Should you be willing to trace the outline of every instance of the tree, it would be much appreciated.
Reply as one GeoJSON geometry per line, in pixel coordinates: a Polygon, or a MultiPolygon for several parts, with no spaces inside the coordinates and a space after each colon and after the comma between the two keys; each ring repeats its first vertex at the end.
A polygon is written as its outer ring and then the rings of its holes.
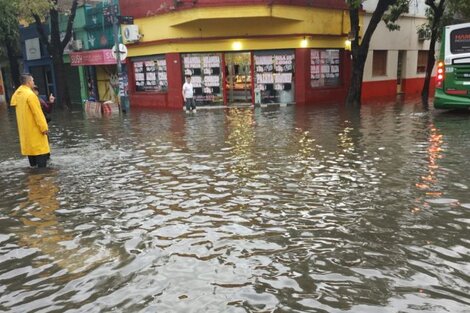
{"type": "Polygon", "coordinates": [[[449,12],[449,15],[453,17],[456,22],[470,22],[470,1],[466,0],[447,0],[447,4],[448,10],[445,11],[449,12]]]}
{"type": "Polygon", "coordinates": [[[431,77],[433,69],[435,62],[435,46],[438,39],[439,33],[442,27],[442,18],[444,13],[446,0],[439,0],[439,4],[438,2],[437,5],[435,0],[426,0],[425,2],[430,8],[427,13],[429,22],[430,39],[430,43],[427,56],[427,61],[425,78],[423,88],[421,94],[422,102],[424,107],[427,108],[428,106],[429,92],[431,77]]]}
{"type": "Polygon", "coordinates": [[[19,28],[18,9],[16,1],[6,0],[0,0],[0,21],[0,42],[4,43],[7,57],[8,57],[11,77],[16,88],[20,85],[20,80],[19,78],[20,74],[18,60],[18,56],[20,55],[19,46],[19,28]]]}
{"type": "Polygon", "coordinates": [[[78,4],[78,0],[67,1],[63,0],[61,4],[58,0],[20,0],[22,12],[26,12],[25,17],[33,19],[36,24],[40,40],[46,47],[52,59],[57,91],[58,105],[64,107],[70,107],[71,101],[66,77],[64,64],[63,60],[64,50],[72,37],[72,29],[78,4]],[[61,40],[60,26],[59,21],[59,12],[66,4],[69,8],[68,13],[67,27],[63,39],[61,40]],[[47,37],[43,22],[47,16],[49,20],[50,28],[50,39],[47,37]]]}
{"type": "Polygon", "coordinates": [[[394,23],[402,13],[408,10],[409,0],[378,0],[376,8],[372,14],[369,24],[361,40],[360,35],[359,17],[363,0],[346,0],[349,7],[351,30],[351,35],[353,39],[351,43],[352,63],[352,73],[351,82],[347,97],[346,104],[355,107],[359,107],[361,103],[362,86],[364,69],[372,36],[381,20],[383,19],[390,30],[399,29],[399,26],[394,23]]]}

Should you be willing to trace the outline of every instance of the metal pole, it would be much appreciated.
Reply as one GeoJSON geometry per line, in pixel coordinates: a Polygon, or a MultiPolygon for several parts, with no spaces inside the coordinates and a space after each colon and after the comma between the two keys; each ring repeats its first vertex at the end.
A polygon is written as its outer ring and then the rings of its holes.
{"type": "Polygon", "coordinates": [[[117,71],[119,82],[118,87],[119,85],[119,97],[120,101],[121,109],[124,113],[129,111],[129,104],[127,94],[123,85],[127,84],[127,77],[126,73],[123,73],[122,68],[122,64],[120,58],[119,37],[119,33],[118,35],[119,29],[118,12],[117,4],[113,4],[111,8],[111,12],[113,24],[113,28],[114,46],[116,50],[117,67],[117,71]]]}

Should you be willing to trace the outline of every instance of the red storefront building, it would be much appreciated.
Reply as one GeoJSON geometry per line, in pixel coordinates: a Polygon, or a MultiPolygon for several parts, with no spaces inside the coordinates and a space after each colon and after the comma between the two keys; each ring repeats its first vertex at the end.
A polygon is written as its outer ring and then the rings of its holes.
{"type": "Polygon", "coordinates": [[[322,102],[341,103],[346,96],[350,74],[350,55],[346,48],[347,34],[349,30],[349,18],[346,3],[342,0],[189,0],[170,1],[120,0],[121,15],[134,17],[134,25],[122,25],[122,34],[128,49],[127,65],[129,81],[129,96],[132,107],[181,108],[183,103],[181,92],[185,74],[191,75],[196,99],[199,105],[243,103],[244,104],[294,103],[298,105],[311,105],[322,102]]]}

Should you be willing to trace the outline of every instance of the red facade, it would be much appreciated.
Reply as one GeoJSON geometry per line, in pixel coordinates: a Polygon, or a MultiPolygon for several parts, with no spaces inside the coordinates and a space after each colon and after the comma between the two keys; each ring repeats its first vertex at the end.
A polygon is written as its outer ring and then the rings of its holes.
{"type": "Polygon", "coordinates": [[[296,74],[295,78],[296,86],[296,104],[305,105],[307,104],[335,102],[343,101],[346,97],[349,86],[351,71],[351,62],[350,53],[343,50],[341,57],[341,74],[340,78],[341,82],[341,86],[335,87],[312,88],[310,84],[310,49],[296,49],[296,74]]]}
{"type": "MultiPolygon", "coordinates": [[[[389,99],[393,98],[397,96],[397,79],[392,80],[372,81],[367,81],[363,82],[362,89],[362,101],[372,101],[378,99],[389,98],[389,99]]],[[[406,95],[417,95],[421,93],[424,83],[424,78],[418,78],[410,78],[402,80],[402,93],[406,95]]],[[[430,94],[434,94],[435,86],[433,78],[430,85],[430,94]]]]}
{"type": "MultiPolygon", "coordinates": [[[[315,88],[311,86],[311,74],[310,53],[311,49],[307,48],[295,49],[295,103],[298,105],[310,105],[318,103],[340,103],[346,98],[351,72],[350,53],[341,49],[340,78],[340,85],[336,87],[329,87],[315,88]]],[[[177,53],[166,54],[168,87],[168,91],[163,93],[149,92],[136,92],[135,87],[135,77],[132,62],[128,61],[129,75],[129,96],[133,107],[181,109],[183,105],[182,92],[183,78],[181,55],[177,53]]],[[[225,101],[227,105],[226,92],[224,89],[225,101]]],[[[254,75],[253,68],[250,75],[254,75]]]]}
{"type": "MultiPolygon", "coordinates": [[[[298,105],[309,105],[317,103],[333,102],[338,103],[344,101],[348,89],[351,64],[350,53],[339,47],[328,47],[339,52],[339,60],[337,53],[334,58],[339,62],[332,65],[337,69],[332,74],[336,80],[334,84],[315,86],[315,75],[312,71],[311,48],[295,48],[287,49],[293,52],[295,60],[291,81],[283,92],[290,95],[282,98],[281,102],[286,103],[294,102],[298,105]],[[294,98],[290,98],[293,93],[294,98]]],[[[157,0],[153,1],[143,0],[120,0],[121,15],[132,16],[136,18],[143,18],[180,10],[215,7],[261,5],[269,6],[274,5],[283,5],[335,9],[340,13],[348,9],[346,2],[342,0],[157,0]]],[[[164,56],[167,67],[166,75],[168,90],[141,91],[142,75],[138,66],[136,75],[132,58],[127,60],[127,64],[129,71],[129,96],[133,107],[152,107],[181,109],[183,104],[181,91],[184,80],[183,74],[182,53],[169,53],[164,56]]],[[[203,38],[166,38],[158,41],[140,42],[139,46],[150,46],[176,42],[192,42],[204,39],[203,38]]],[[[223,102],[226,105],[230,102],[227,97],[226,67],[222,56],[221,71],[221,86],[223,102]]],[[[257,39],[290,37],[303,38],[312,34],[247,35],[243,38],[257,39]]],[[[255,82],[254,54],[264,51],[245,51],[251,54],[251,82],[255,82]]],[[[255,104],[255,86],[251,84],[251,102],[255,104]]],[[[222,40],[230,37],[211,38],[211,40],[222,40]]],[[[275,92],[280,89],[271,90],[260,89],[269,92],[275,92]]],[[[213,51],[222,55],[225,51],[213,51]]],[[[321,66],[318,62],[314,67],[321,66]]],[[[189,50],[184,53],[191,53],[189,50]]]]}
{"type": "Polygon", "coordinates": [[[132,86],[135,86],[135,77],[132,62],[128,62],[129,74],[129,99],[133,107],[142,107],[165,108],[182,108],[183,104],[182,94],[183,76],[181,65],[180,55],[177,53],[166,54],[168,85],[168,91],[164,93],[146,92],[136,92],[132,86]]]}

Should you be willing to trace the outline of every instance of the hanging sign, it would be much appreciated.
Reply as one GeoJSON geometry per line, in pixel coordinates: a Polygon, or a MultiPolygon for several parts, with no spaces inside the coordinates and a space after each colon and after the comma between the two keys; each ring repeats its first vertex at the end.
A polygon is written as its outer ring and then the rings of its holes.
{"type": "MultiPolygon", "coordinates": [[[[123,61],[126,59],[128,52],[127,47],[123,44],[119,44],[119,52],[120,60],[123,61]]],[[[114,59],[117,60],[117,55],[116,46],[115,44],[112,48],[112,54],[114,59]]]]}

